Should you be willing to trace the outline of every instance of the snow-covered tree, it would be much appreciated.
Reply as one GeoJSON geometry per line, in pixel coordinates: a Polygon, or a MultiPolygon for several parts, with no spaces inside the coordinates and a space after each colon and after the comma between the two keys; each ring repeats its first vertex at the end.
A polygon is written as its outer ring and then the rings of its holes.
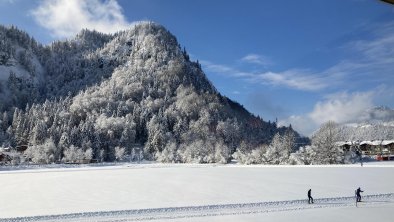
{"type": "Polygon", "coordinates": [[[122,147],[117,146],[116,148],[115,146],[115,157],[117,161],[122,161],[124,159],[125,155],[125,149],[126,148],[122,147]]]}
{"type": "Polygon", "coordinates": [[[84,153],[80,148],[76,147],[73,145],[71,145],[71,146],[65,149],[64,152],[64,156],[63,161],[66,162],[76,163],[80,161],[84,160],[84,153]]]}
{"type": "Polygon", "coordinates": [[[284,134],[283,136],[278,133],[276,134],[272,140],[272,141],[268,147],[267,146],[266,152],[264,155],[264,161],[269,164],[288,164],[289,162],[290,154],[294,151],[295,143],[295,135],[293,131],[287,130],[284,134]]]}
{"type": "Polygon", "coordinates": [[[272,164],[282,164],[286,157],[285,151],[283,146],[282,137],[278,132],[274,137],[271,143],[268,147],[266,152],[264,156],[267,163],[272,164]]]}
{"type": "Polygon", "coordinates": [[[89,148],[85,150],[83,157],[85,160],[90,160],[88,161],[92,160],[93,156],[93,152],[92,148],[89,148]]]}
{"type": "Polygon", "coordinates": [[[57,146],[58,149],[56,150],[55,157],[56,161],[60,162],[61,161],[63,157],[64,151],[70,147],[70,144],[68,134],[65,132],[63,132],[61,136],[60,140],[57,146]]]}
{"type": "Polygon", "coordinates": [[[336,123],[332,121],[328,121],[328,122],[323,124],[316,133],[313,134],[312,139],[312,144],[316,149],[316,153],[315,157],[314,162],[322,164],[330,164],[343,163],[343,159],[344,157],[342,149],[336,145],[336,142],[340,141],[340,129],[336,123]]]}
{"type": "Polygon", "coordinates": [[[55,156],[56,146],[52,139],[50,138],[51,139],[46,139],[44,143],[42,144],[34,145],[30,145],[24,154],[25,154],[26,158],[31,160],[33,163],[46,164],[53,163],[55,160],[55,156]]]}
{"type": "Polygon", "coordinates": [[[180,157],[177,151],[177,146],[175,142],[174,141],[170,141],[165,147],[162,152],[160,152],[156,153],[156,157],[157,161],[161,162],[170,163],[176,163],[180,161],[180,157]]]}
{"type": "Polygon", "coordinates": [[[291,154],[289,159],[289,163],[293,165],[302,165],[319,164],[318,159],[317,157],[316,159],[316,151],[317,151],[316,147],[312,146],[303,146],[305,147],[300,147],[299,150],[294,153],[291,154]]]}
{"type": "Polygon", "coordinates": [[[34,127],[31,133],[30,139],[29,143],[33,145],[38,145],[43,143],[47,135],[47,131],[45,122],[41,121],[38,121],[34,127]]]}
{"type": "Polygon", "coordinates": [[[221,164],[228,163],[230,159],[231,152],[229,148],[223,141],[220,140],[215,143],[215,147],[214,162],[219,163],[223,163],[221,164]]]}

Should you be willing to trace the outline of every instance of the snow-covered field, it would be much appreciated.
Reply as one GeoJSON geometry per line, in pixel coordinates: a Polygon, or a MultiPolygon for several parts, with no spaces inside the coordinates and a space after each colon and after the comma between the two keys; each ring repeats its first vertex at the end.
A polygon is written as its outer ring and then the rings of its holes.
{"type": "Polygon", "coordinates": [[[362,168],[358,165],[336,166],[265,166],[166,164],[137,164],[95,167],[13,170],[0,171],[0,221],[143,221],[147,220],[162,221],[306,221],[393,221],[394,197],[394,165],[367,163],[362,168]],[[364,202],[355,207],[354,191],[359,185],[364,191],[364,202]],[[310,187],[316,204],[309,205],[306,200],[306,193],[310,187]]]}

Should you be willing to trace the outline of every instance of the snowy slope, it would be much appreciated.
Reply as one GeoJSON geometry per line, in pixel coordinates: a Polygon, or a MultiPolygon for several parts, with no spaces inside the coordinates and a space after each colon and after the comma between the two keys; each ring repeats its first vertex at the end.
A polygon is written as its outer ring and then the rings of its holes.
{"type": "Polygon", "coordinates": [[[31,38],[28,34],[13,27],[7,27],[0,25],[0,111],[9,110],[14,106],[21,107],[25,107],[27,103],[31,103],[36,102],[39,97],[40,90],[44,83],[44,79],[45,71],[37,53],[41,49],[35,40],[31,38]]]}
{"type": "MultiPolygon", "coordinates": [[[[258,218],[266,217],[274,219],[273,215],[280,215],[282,221],[292,220],[291,215],[313,214],[317,212],[324,216],[346,216],[348,212],[354,212],[356,208],[354,204],[354,189],[361,185],[365,201],[360,206],[364,211],[377,212],[394,206],[394,180],[391,176],[394,171],[394,167],[379,167],[371,166],[359,167],[358,165],[321,167],[276,167],[217,165],[128,165],[122,166],[94,168],[60,169],[5,171],[0,172],[1,187],[0,192],[0,218],[31,217],[15,219],[11,221],[112,221],[157,220],[194,221],[258,221],[258,218]],[[310,187],[317,204],[311,205],[306,204],[306,192],[310,187]],[[40,215],[56,215],[54,216],[36,217],[40,215]]],[[[373,216],[381,221],[390,221],[390,214],[373,216]]]]}
{"type": "MultiPolygon", "coordinates": [[[[4,81],[8,79],[11,72],[15,74],[17,78],[27,79],[31,79],[36,85],[43,80],[44,70],[36,55],[32,51],[31,49],[22,47],[15,42],[13,42],[11,46],[15,52],[15,57],[10,57],[6,63],[0,63],[0,81],[4,81]]],[[[4,53],[0,46],[0,55],[4,53]]]]}

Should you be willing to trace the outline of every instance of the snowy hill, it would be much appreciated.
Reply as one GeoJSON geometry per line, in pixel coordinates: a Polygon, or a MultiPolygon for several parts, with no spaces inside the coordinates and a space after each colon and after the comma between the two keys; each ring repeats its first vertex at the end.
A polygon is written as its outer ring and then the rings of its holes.
{"type": "Polygon", "coordinates": [[[381,140],[383,139],[390,140],[394,139],[394,110],[387,107],[375,107],[365,111],[359,118],[358,122],[346,124],[342,126],[343,131],[344,140],[348,140],[352,141],[359,140],[361,141],[366,140],[381,140]]]}
{"type": "Polygon", "coordinates": [[[18,30],[14,27],[7,28],[0,25],[0,111],[6,110],[10,107],[15,106],[22,107],[28,103],[36,102],[39,97],[39,88],[43,83],[44,73],[44,69],[37,55],[37,53],[40,49],[35,40],[29,37],[25,32],[18,30]]]}
{"type": "MultiPolygon", "coordinates": [[[[22,46],[29,50],[31,64],[35,64],[35,70],[40,70],[39,75],[33,75],[30,69],[22,67],[20,73],[27,72],[31,75],[19,74],[2,82],[2,92],[17,95],[12,89],[17,85],[19,94],[29,95],[26,100],[15,99],[6,103],[6,97],[0,98],[2,104],[7,104],[0,108],[6,111],[3,115],[0,133],[0,139],[4,146],[17,147],[23,145],[30,145],[25,155],[34,162],[55,162],[88,159],[111,161],[124,158],[126,152],[134,158],[136,150],[147,159],[154,159],[165,162],[227,162],[237,147],[248,150],[270,142],[275,134],[294,130],[284,127],[277,128],[276,123],[268,123],[250,113],[239,104],[219,94],[203,72],[199,63],[191,61],[185,49],[182,49],[174,36],[162,26],[151,22],[141,22],[127,30],[109,35],[83,29],[74,39],[55,42],[48,46],[40,45],[23,32],[15,29],[2,27],[4,33],[10,32],[29,40],[22,46]],[[31,81],[37,83],[34,87],[12,83],[13,78],[17,82],[31,81]]],[[[14,69],[20,67],[19,63],[10,63],[8,58],[3,64],[14,69]]],[[[4,42],[11,42],[16,38],[5,34],[4,42]]],[[[8,48],[3,43],[0,52],[6,54],[8,48]]],[[[18,44],[12,43],[11,47],[18,48],[18,44]]],[[[9,74],[1,72],[2,77],[9,74]]]]}

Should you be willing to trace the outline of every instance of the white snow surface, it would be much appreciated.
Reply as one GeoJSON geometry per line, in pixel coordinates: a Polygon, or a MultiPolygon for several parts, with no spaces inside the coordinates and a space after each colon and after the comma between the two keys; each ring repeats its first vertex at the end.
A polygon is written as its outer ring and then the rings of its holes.
{"type": "Polygon", "coordinates": [[[362,167],[358,165],[332,166],[258,166],[220,165],[166,164],[127,164],[111,166],[67,168],[16,170],[0,170],[0,221],[176,221],[306,221],[310,220],[321,221],[392,221],[393,216],[391,212],[394,207],[394,167],[390,162],[383,165],[368,163],[362,167]],[[354,190],[359,186],[364,190],[362,203],[355,207],[354,190]],[[306,193],[310,187],[316,203],[307,204],[306,193]]]}

